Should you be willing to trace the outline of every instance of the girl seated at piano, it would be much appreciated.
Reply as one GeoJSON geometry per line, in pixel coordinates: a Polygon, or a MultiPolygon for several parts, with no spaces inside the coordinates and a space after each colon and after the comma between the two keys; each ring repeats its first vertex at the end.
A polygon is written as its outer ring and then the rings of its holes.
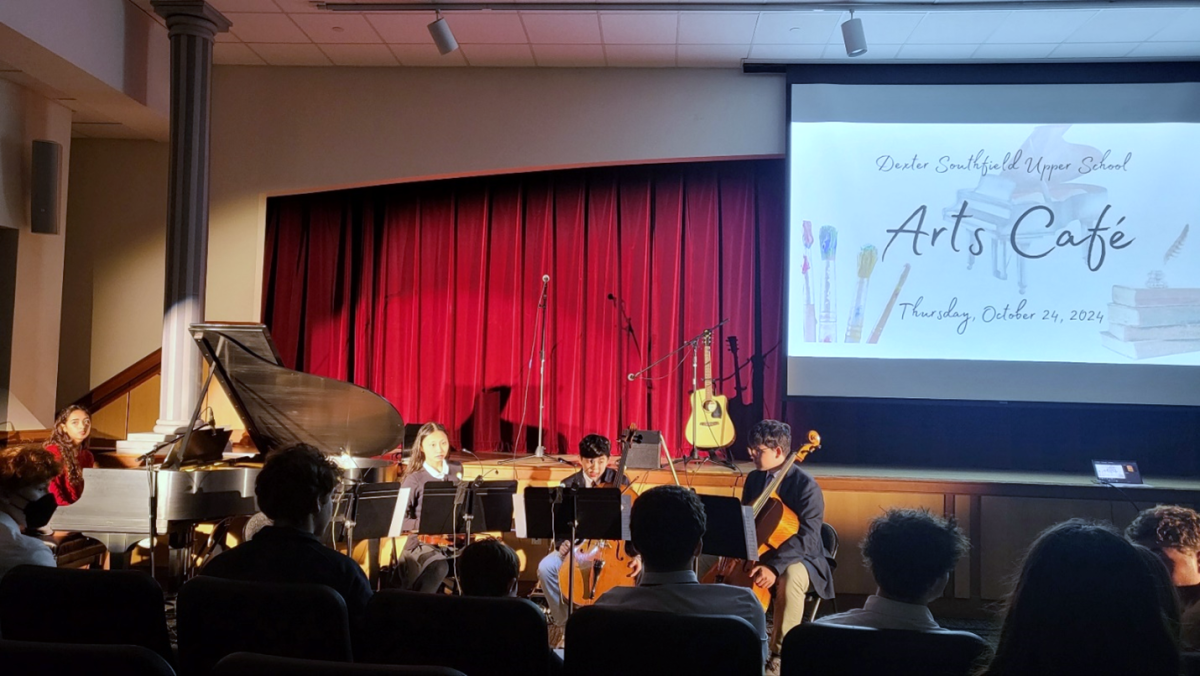
{"type": "Polygon", "coordinates": [[[69,505],[75,503],[82,495],[84,488],[83,469],[94,467],[94,457],[88,448],[91,431],[91,421],[89,412],[83,406],[71,405],[58,414],[50,438],[43,447],[62,462],[62,472],[51,481],[49,490],[54,495],[58,505],[69,505]]]}
{"type": "Polygon", "coordinates": [[[403,530],[409,533],[400,562],[403,588],[426,592],[435,592],[450,572],[449,551],[445,544],[423,541],[416,534],[420,521],[422,496],[425,485],[432,481],[449,481],[456,484],[462,481],[462,465],[448,460],[449,442],[446,430],[440,423],[428,422],[419,429],[413,445],[413,450],[402,479],[402,489],[410,489],[403,526],[403,530]]]}

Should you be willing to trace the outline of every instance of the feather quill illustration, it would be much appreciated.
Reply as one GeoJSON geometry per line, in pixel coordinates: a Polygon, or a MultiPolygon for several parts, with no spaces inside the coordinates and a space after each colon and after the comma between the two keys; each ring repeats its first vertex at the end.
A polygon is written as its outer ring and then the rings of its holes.
{"type": "MultiPolygon", "coordinates": [[[[804,338],[805,342],[816,342],[816,316],[812,290],[812,285],[809,273],[810,268],[809,255],[806,254],[803,259],[802,273],[804,278],[805,296],[805,309],[804,338]]],[[[806,251],[810,251],[814,241],[811,221],[805,219],[802,224],[803,228],[803,240],[806,251]]]]}
{"type": "Polygon", "coordinates": [[[836,342],[836,322],[837,318],[836,305],[836,267],[837,229],[832,226],[822,226],[818,234],[821,258],[824,263],[824,295],[818,323],[818,342],[836,342]]]}
{"type": "Polygon", "coordinates": [[[1180,234],[1172,245],[1167,250],[1163,258],[1163,263],[1165,264],[1171,259],[1179,254],[1186,241],[1189,230],[1189,225],[1185,224],[1180,234]]]}

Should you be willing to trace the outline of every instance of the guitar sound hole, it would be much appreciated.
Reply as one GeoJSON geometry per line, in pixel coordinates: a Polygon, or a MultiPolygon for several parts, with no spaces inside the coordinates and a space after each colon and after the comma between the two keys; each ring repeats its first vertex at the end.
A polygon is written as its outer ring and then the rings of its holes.
{"type": "Polygon", "coordinates": [[[720,407],[716,401],[710,401],[704,403],[704,408],[711,416],[716,417],[720,417],[722,414],[720,407]]]}

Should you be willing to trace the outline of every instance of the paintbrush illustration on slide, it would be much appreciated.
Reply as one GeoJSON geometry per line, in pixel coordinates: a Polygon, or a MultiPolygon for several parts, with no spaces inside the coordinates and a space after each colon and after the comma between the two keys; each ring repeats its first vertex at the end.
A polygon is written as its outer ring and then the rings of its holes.
{"type": "Polygon", "coordinates": [[[836,266],[837,229],[832,226],[821,226],[819,233],[819,241],[821,257],[824,264],[824,293],[818,329],[818,342],[835,342],[836,323],[837,319],[836,306],[836,266]]]}
{"type": "Polygon", "coordinates": [[[877,343],[900,293],[909,273],[911,268],[911,264],[906,264],[895,288],[878,322],[868,340],[868,344],[873,344],[877,343]]]}
{"type": "Polygon", "coordinates": [[[855,301],[848,324],[844,343],[860,343],[863,324],[863,317],[870,277],[878,259],[877,249],[872,245],[867,245],[862,247],[858,255],[858,265],[857,272],[858,280],[855,301]]]}
{"type": "Polygon", "coordinates": [[[802,273],[804,278],[806,306],[805,304],[804,342],[816,342],[816,315],[809,273],[811,268],[809,252],[814,242],[811,221],[805,220],[803,224],[803,238],[806,254],[803,259],[802,273]]]}

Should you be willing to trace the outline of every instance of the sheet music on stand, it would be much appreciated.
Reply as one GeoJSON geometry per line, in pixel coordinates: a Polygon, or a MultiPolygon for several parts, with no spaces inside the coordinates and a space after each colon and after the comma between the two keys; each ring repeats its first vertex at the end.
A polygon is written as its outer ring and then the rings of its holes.
{"type": "Polygon", "coordinates": [[[757,531],[752,506],[743,504],[735,497],[704,495],[699,496],[705,508],[707,527],[703,539],[702,554],[727,557],[755,561],[759,559],[758,552],[757,531]]]}
{"type": "Polygon", "coordinates": [[[362,484],[358,488],[354,514],[355,528],[355,537],[360,540],[385,538],[401,536],[405,511],[412,488],[402,488],[400,482],[386,482],[373,484],[362,484]]]}
{"type": "Polygon", "coordinates": [[[572,526],[578,514],[574,537],[579,539],[629,540],[629,517],[631,497],[617,488],[595,488],[585,489],[562,487],[531,487],[526,488],[520,502],[516,527],[518,537],[568,539],[572,538],[572,526]]]}
{"type": "Polygon", "coordinates": [[[513,527],[513,498],[517,490],[517,480],[483,482],[429,482],[425,484],[421,498],[421,515],[417,532],[424,535],[468,534],[482,532],[510,532],[513,527]]]}

